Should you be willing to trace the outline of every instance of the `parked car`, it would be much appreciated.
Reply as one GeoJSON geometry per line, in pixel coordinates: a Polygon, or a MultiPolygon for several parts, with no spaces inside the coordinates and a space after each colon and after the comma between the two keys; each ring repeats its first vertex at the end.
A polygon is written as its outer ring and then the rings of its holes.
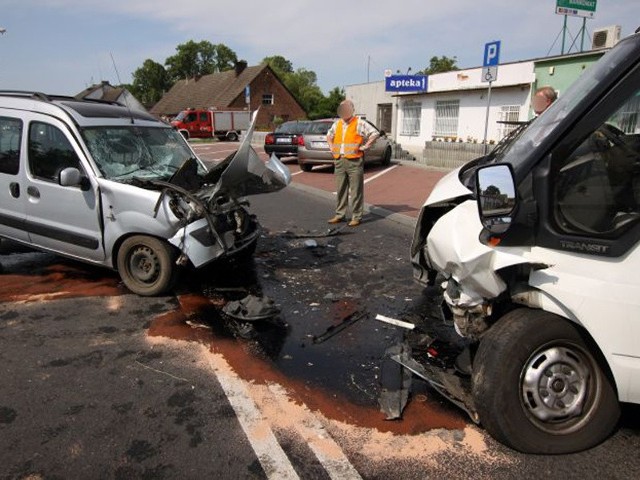
{"type": "MultiPolygon", "coordinates": [[[[298,162],[302,170],[307,172],[311,171],[314,165],[331,165],[335,162],[328,145],[326,136],[335,119],[324,119],[311,122],[301,137],[298,137],[298,162]]],[[[364,159],[365,164],[377,162],[385,166],[390,164],[392,155],[392,149],[390,140],[383,131],[379,131],[374,125],[368,122],[380,135],[375,142],[367,152],[365,152],[364,159]]]]}
{"type": "Polygon", "coordinates": [[[182,264],[202,267],[216,260],[252,253],[259,236],[259,226],[254,216],[250,215],[242,196],[280,190],[290,182],[289,170],[276,159],[264,164],[250,145],[252,125],[238,151],[210,170],[199,160],[183,137],[176,130],[145,113],[130,110],[119,104],[43,95],[39,93],[0,91],[0,236],[28,246],[117,270],[126,286],[133,292],[142,295],[159,295],[170,289],[182,264]]]}
{"type": "Polygon", "coordinates": [[[275,154],[278,158],[289,157],[296,157],[298,153],[298,140],[310,122],[306,121],[289,121],[281,124],[273,132],[266,134],[264,146],[265,152],[269,155],[275,154]]]}
{"type": "Polygon", "coordinates": [[[187,139],[196,138],[217,138],[222,141],[226,140],[235,142],[239,139],[241,132],[248,128],[251,120],[251,114],[247,111],[199,109],[189,109],[180,112],[170,124],[175,128],[187,139]]]}
{"type": "Polygon", "coordinates": [[[466,362],[470,387],[451,390],[445,385],[461,385],[461,373],[431,371],[426,377],[448,375],[447,381],[437,377],[434,385],[452,400],[461,405],[497,439],[518,451],[541,454],[569,453],[590,448],[607,438],[615,428],[620,414],[619,401],[640,404],[640,152],[640,33],[622,40],[576,80],[551,107],[511,139],[489,154],[447,175],[434,188],[420,214],[411,251],[417,281],[432,285],[444,285],[444,297],[453,329],[467,340],[466,362]]]}

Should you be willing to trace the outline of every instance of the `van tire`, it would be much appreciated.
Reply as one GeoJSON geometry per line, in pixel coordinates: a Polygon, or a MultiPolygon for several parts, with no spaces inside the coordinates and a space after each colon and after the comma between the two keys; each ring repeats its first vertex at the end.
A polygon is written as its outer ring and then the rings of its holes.
{"type": "Polygon", "coordinates": [[[174,248],[169,244],[154,237],[142,235],[136,235],[125,239],[118,251],[117,258],[117,268],[121,278],[126,287],[134,293],[143,296],[157,296],[166,293],[174,284],[177,274],[178,267],[175,263],[176,253],[174,248]]]}
{"type": "Polygon", "coordinates": [[[608,371],[603,371],[604,359],[592,340],[575,325],[563,318],[545,311],[523,308],[508,312],[490,328],[482,339],[473,362],[472,383],[473,400],[482,425],[498,441],[522,453],[547,454],[561,454],[581,451],[593,447],[607,438],[616,427],[620,412],[615,386],[608,371]],[[579,408],[574,401],[581,395],[585,399],[579,408]],[[564,414],[572,411],[574,416],[564,414]]]}
{"type": "Polygon", "coordinates": [[[299,164],[302,171],[307,172],[311,172],[313,167],[313,164],[303,163],[301,163],[299,164]]]}

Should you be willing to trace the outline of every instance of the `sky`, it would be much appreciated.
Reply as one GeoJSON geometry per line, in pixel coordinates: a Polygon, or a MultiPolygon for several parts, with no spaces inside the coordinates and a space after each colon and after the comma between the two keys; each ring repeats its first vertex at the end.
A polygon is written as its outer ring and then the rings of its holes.
{"type": "MultiPolygon", "coordinates": [[[[76,94],[92,83],[107,80],[114,84],[132,82],[132,72],[148,58],[161,63],[175,51],[175,46],[192,39],[226,44],[250,64],[258,64],[265,56],[281,55],[292,61],[295,68],[303,67],[317,72],[319,85],[326,92],[334,87],[384,79],[384,69],[406,72],[410,66],[414,72],[427,67],[431,56],[456,56],[462,69],[481,65],[485,42],[502,40],[500,63],[535,58],[560,53],[560,37],[563,17],[555,14],[555,0],[449,0],[445,2],[428,0],[319,0],[277,0],[269,2],[262,0],[209,1],[203,0],[0,0],[0,27],[7,30],[0,38],[0,89],[34,90],[59,94],[76,94]],[[115,59],[120,81],[115,71],[111,56],[115,59]]],[[[640,0],[599,0],[595,19],[587,19],[587,31],[619,24],[625,37],[640,27],[640,0]]],[[[577,35],[583,19],[568,18],[569,33],[577,35]]]]}

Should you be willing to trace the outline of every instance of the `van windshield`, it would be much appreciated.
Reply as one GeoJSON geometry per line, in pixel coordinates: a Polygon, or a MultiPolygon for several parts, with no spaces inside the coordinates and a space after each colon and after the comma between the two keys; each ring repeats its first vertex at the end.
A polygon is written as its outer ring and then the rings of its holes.
{"type": "Polygon", "coordinates": [[[176,172],[185,161],[194,156],[181,135],[172,128],[125,126],[101,126],[82,128],[82,135],[96,164],[105,178],[115,180],[125,180],[133,177],[153,179],[168,178],[176,172]]]}
{"type": "Polygon", "coordinates": [[[628,60],[630,55],[637,46],[637,42],[627,41],[621,43],[584,72],[550,107],[509,143],[491,153],[487,160],[491,161],[511,163],[517,169],[519,165],[526,164],[532,155],[540,155],[536,150],[550,135],[553,131],[575,108],[584,99],[592,99],[601,86],[601,82],[618,69],[628,60]]]}

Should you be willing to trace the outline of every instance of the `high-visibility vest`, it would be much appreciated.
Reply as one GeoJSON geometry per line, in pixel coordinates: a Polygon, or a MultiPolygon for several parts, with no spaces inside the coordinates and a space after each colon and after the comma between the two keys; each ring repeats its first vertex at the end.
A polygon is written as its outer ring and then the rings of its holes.
{"type": "Polygon", "coordinates": [[[349,159],[356,159],[363,156],[363,152],[359,149],[365,139],[358,132],[358,118],[354,116],[350,122],[345,126],[345,122],[341,119],[337,122],[335,135],[333,141],[332,155],[336,159],[340,158],[342,147],[344,144],[344,156],[349,159]]]}

